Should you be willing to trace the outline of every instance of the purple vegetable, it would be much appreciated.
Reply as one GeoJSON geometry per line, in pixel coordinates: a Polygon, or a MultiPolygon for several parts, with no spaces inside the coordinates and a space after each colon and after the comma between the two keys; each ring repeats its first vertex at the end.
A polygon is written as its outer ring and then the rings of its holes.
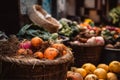
{"type": "Polygon", "coordinates": [[[26,49],[30,49],[31,47],[31,41],[27,41],[29,40],[25,41],[24,41],[20,43],[20,48],[26,49]]]}

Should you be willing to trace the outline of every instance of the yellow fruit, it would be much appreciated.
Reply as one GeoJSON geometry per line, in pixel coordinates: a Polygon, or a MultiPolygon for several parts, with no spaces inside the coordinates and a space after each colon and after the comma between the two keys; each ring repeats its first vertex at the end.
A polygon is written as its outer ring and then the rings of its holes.
{"type": "Polygon", "coordinates": [[[107,72],[103,69],[101,68],[97,68],[94,72],[95,76],[96,74],[98,78],[101,79],[106,79],[107,77],[107,72]]]}
{"type": "Polygon", "coordinates": [[[112,73],[113,72],[120,74],[120,62],[118,61],[113,61],[109,63],[109,69],[112,73]]]}
{"type": "Polygon", "coordinates": [[[118,80],[117,75],[115,73],[109,72],[107,74],[107,80],[118,80]]]}
{"type": "Polygon", "coordinates": [[[98,80],[98,77],[94,74],[88,74],[85,78],[84,80],[98,80]]]}
{"type": "Polygon", "coordinates": [[[96,68],[96,66],[94,64],[90,63],[86,63],[82,65],[82,68],[86,70],[87,74],[93,73],[96,68]]]}
{"type": "Polygon", "coordinates": [[[75,71],[76,72],[81,74],[83,78],[84,77],[85,77],[87,73],[85,69],[81,68],[76,68],[75,71]]]}
{"type": "Polygon", "coordinates": [[[106,70],[108,73],[109,68],[107,64],[100,64],[96,67],[98,68],[102,68],[106,70]]]}

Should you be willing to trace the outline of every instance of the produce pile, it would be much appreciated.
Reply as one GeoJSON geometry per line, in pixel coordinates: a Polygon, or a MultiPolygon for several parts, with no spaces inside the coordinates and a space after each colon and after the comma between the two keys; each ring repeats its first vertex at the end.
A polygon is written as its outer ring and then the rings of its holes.
{"type": "Polygon", "coordinates": [[[61,57],[66,54],[67,54],[68,49],[64,44],[60,43],[53,43],[48,41],[44,41],[42,38],[38,37],[37,36],[30,39],[31,40],[26,39],[20,40],[14,35],[13,35],[9,38],[7,38],[9,39],[5,41],[1,41],[0,44],[0,51],[2,54],[3,55],[8,55],[13,57],[13,56],[17,57],[21,56],[25,57],[29,57],[27,56],[39,59],[43,59],[44,61],[44,59],[53,60],[57,58],[61,57]]]}
{"type": "Polygon", "coordinates": [[[82,23],[78,24],[79,32],[79,33],[75,35],[75,36],[71,38],[71,40],[70,44],[73,44],[71,45],[75,44],[76,46],[76,44],[82,46],[94,46],[98,45],[103,46],[105,43],[103,38],[100,34],[101,32],[101,28],[95,26],[92,20],[87,19],[82,23]]]}
{"type": "Polygon", "coordinates": [[[58,34],[56,33],[51,33],[47,31],[44,29],[43,28],[43,27],[33,24],[27,24],[21,28],[17,34],[17,37],[20,39],[25,39],[23,38],[30,39],[36,36],[37,36],[41,38],[46,41],[49,40],[56,40],[58,38],[58,34]]]}
{"type": "Polygon", "coordinates": [[[115,49],[113,48],[118,49],[120,49],[120,28],[108,26],[104,27],[103,27],[101,31],[101,35],[104,39],[106,42],[106,48],[110,48],[115,49]]]}
{"type": "MultiPolygon", "coordinates": [[[[13,44],[9,42],[11,42],[11,39],[8,39],[8,42],[6,42],[11,44],[8,44],[9,46],[13,46],[11,45],[17,44],[18,47],[18,42],[24,43],[29,42],[28,45],[32,39],[32,38],[37,36],[38,37],[44,41],[44,42],[49,41],[46,43],[47,45],[52,42],[53,43],[62,43],[67,37],[67,42],[65,43],[69,43],[75,45],[90,46],[94,46],[98,45],[103,46],[105,45],[105,47],[115,49],[120,49],[120,28],[109,26],[97,27],[95,26],[93,21],[91,19],[87,19],[83,22],[79,24],[76,22],[67,19],[63,19],[59,20],[59,21],[61,25],[61,26],[58,31],[59,32],[53,33],[51,33],[47,31],[41,27],[37,25],[31,24],[27,24],[21,28],[19,32],[16,35],[16,39],[13,39],[13,44]]],[[[8,37],[4,34],[6,33],[1,32],[1,40],[6,40],[8,37]]],[[[0,46],[4,46],[4,45],[6,46],[7,44],[2,44],[0,46]]],[[[30,51],[31,52],[29,49],[28,52],[30,51]]],[[[9,49],[8,47],[7,50],[9,49]]],[[[11,51],[14,52],[16,51],[11,51]]],[[[18,48],[17,46],[16,48],[18,48]]],[[[1,48],[2,50],[2,47],[1,48]]]]}
{"type": "Polygon", "coordinates": [[[84,64],[80,67],[79,68],[75,67],[71,67],[71,70],[67,72],[67,77],[68,79],[66,80],[119,80],[118,76],[120,73],[120,62],[118,61],[112,61],[108,64],[101,63],[96,66],[94,64],[90,63],[86,63],[84,64]]]}
{"type": "Polygon", "coordinates": [[[69,39],[70,44],[75,45],[73,44],[77,45],[81,45],[81,46],[85,45],[94,46],[98,45],[103,46],[105,45],[107,48],[111,48],[118,49],[120,48],[120,28],[112,26],[107,25],[105,26],[95,26],[94,22],[90,19],[85,19],[85,21],[80,23],[80,24],[77,23],[73,21],[73,22],[69,20],[65,19],[61,19],[60,22],[62,25],[61,29],[60,27],[58,34],[59,32],[59,35],[62,35],[68,37],[69,39]]]}
{"type": "MultiPolygon", "coordinates": [[[[30,54],[35,53],[35,51],[41,51],[41,49],[43,54],[45,52],[43,52],[46,48],[46,46],[51,46],[51,43],[61,43],[67,38],[68,41],[67,42],[74,45],[91,46],[97,46],[95,45],[104,46],[105,44],[105,47],[110,48],[120,49],[120,28],[109,26],[100,27],[96,27],[94,23],[91,19],[87,19],[83,22],[79,24],[76,22],[66,19],[63,19],[59,20],[61,26],[58,31],[58,32],[55,33],[51,33],[47,31],[41,27],[37,25],[31,24],[27,24],[21,28],[19,32],[16,34],[16,38],[14,37],[16,39],[9,38],[6,43],[9,43],[7,44],[0,44],[1,47],[1,52],[2,50],[2,49],[5,50],[13,49],[12,46],[16,45],[16,48],[13,50],[17,50],[15,49],[19,48],[18,43],[25,44],[23,43],[27,44],[27,47],[31,45],[31,42],[32,38],[37,37],[37,40],[39,37],[39,40],[37,41],[41,41],[41,43],[37,43],[42,46],[41,47],[34,50],[33,47],[34,47],[32,44],[32,50],[29,49],[25,50],[24,49],[25,47],[22,46],[23,49],[18,50],[18,53],[21,54],[26,54],[30,52],[30,54]],[[2,48],[2,46],[5,46],[8,45],[12,47],[5,49],[2,48]],[[13,42],[10,41],[14,40],[13,41],[13,42]],[[20,53],[21,52],[23,53],[20,53]]],[[[1,32],[1,40],[3,40],[3,36],[5,40],[8,38],[5,34],[1,32]]],[[[14,51],[10,51],[11,53],[16,52],[14,51]]],[[[62,52],[65,52],[66,54],[66,50],[62,52]]],[[[6,53],[8,53],[7,51],[6,53]]]]}
{"type": "Polygon", "coordinates": [[[59,20],[60,24],[62,25],[59,29],[58,34],[61,35],[71,38],[75,36],[75,35],[79,33],[79,28],[77,22],[73,21],[63,18],[59,20]]]}
{"type": "Polygon", "coordinates": [[[47,41],[43,41],[41,38],[37,37],[33,37],[31,40],[27,40],[23,41],[20,43],[20,47],[17,52],[17,54],[21,54],[19,55],[23,54],[27,55],[25,54],[33,54],[34,56],[35,57],[40,59],[44,58],[47,59],[52,60],[58,57],[60,57],[66,54],[67,54],[67,48],[64,44],[56,43],[51,43],[47,41]]]}

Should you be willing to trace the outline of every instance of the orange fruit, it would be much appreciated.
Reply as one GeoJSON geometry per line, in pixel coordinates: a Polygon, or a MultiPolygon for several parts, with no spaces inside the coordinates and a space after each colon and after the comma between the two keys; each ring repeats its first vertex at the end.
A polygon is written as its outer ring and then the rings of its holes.
{"type": "Polygon", "coordinates": [[[102,68],[96,68],[98,69],[94,70],[94,74],[100,79],[106,79],[107,78],[107,74],[106,70],[105,70],[102,68]]]}
{"type": "Polygon", "coordinates": [[[33,37],[31,40],[31,45],[34,47],[38,47],[42,45],[43,41],[41,38],[37,37],[33,37]]]}
{"type": "Polygon", "coordinates": [[[108,72],[107,75],[107,80],[118,80],[117,75],[116,74],[112,72],[108,72]]]}
{"type": "Polygon", "coordinates": [[[44,52],[44,57],[50,60],[52,60],[56,58],[58,54],[58,50],[56,48],[52,48],[51,47],[47,48],[44,52]]]}
{"type": "Polygon", "coordinates": [[[67,51],[65,50],[63,50],[63,55],[67,54],[67,51]]]}
{"type": "Polygon", "coordinates": [[[109,68],[107,64],[104,64],[102,63],[98,65],[97,68],[102,68],[106,70],[108,73],[109,68]]]}
{"type": "Polygon", "coordinates": [[[88,74],[85,78],[84,80],[98,80],[98,77],[94,74],[88,74]]]}
{"type": "Polygon", "coordinates": [[[120,74],[120,62],[118,61],[113,61],[109,63],[109,69],[112,73],[113,72],[120,74]]]}
{"type": "Polygon", "coordinates": [[[36,58],[40,58],[40,59],[44,57],[43,53],[41,52],[35,52],[34,55],[36,58]]]}
{"type": "Polygon", "coordinates": [[[86,63],[82,65],[82,68],[86,70],[87,74],[93,73],[96,68],[96,66],[94,64],[90,63],[86,63]]]}
{"type": "Polygon", "coordinates": [[[85,77],[87,74],[86,70],[82,68],[76,68],[75,71],[76,72],[80,73],[82,77],[85,77]]]}
{"type": "Polygon", "coordinates": [[[51,47],[55,48],[61,53],[59,54],[65,55],[67,53],[66,49],[67,51],[67,47],[63,44],[61,43],[54,43],[56,44],[52,44],[51,47]]]}
{"type": "Polygon", "coordinates": [[[20,48],[19,50],[18,48],[17,54],[21,55],[24,54],[24,55],[28,53],[27,52],[26,49],[20,48]]]}

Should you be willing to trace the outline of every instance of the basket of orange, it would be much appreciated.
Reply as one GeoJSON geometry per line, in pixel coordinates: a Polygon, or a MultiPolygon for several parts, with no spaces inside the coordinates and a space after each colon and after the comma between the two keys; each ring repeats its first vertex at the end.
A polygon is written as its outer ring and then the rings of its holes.
{"type": "Polygon", "coordinates": [[[70,64],[73,59],[73,57],[72,53],[69,48],[67,48],[64,44],[60,43],[54,43],[47,41],[42,40],[42,38],[38,37],[34,37],[30,40],[25,39],[20,41],[14,36],[15,37],[11,36],[7,41],[4,41],[0,42],[0,50],[1,52],[0,57],[0,61],[2,61],[2,72],[1,76],[2,80],[59,80],[66,80],[66,75],[68,68],[69,62],[70,64]]]}

